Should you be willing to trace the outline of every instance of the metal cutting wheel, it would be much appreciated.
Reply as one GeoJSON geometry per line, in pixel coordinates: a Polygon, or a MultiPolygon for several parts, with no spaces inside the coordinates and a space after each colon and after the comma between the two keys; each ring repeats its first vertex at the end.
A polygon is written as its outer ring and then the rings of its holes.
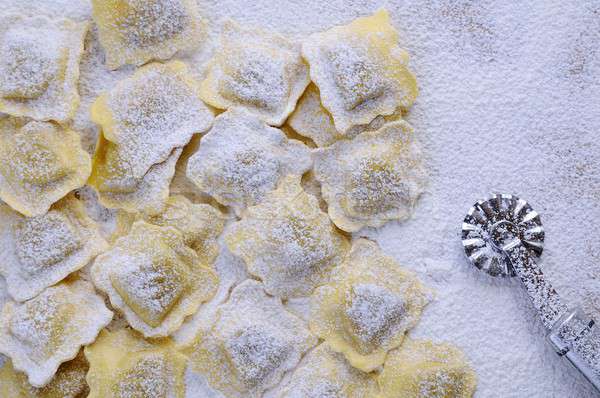
{"type": "Polygon", "coordinates": [[[493,276],[517,276],[503,248],[513,240],[519,239],[531,256],[538,257],[542,254],[544,242],[544,231],[539,214],[525,201],[513,195],[503,194],[494,194],[489,199],[477,201],[469,210],[462,224],[462,242],[465,253],[469,261],[475,266],[493,276]]]}

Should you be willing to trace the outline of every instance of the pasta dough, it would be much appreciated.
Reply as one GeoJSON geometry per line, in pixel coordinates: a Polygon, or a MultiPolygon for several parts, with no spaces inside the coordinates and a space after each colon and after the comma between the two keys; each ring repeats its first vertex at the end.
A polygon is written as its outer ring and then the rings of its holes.
{"type": "Polygon", "coordinates": [[[204,24],[200,17],[198,6],[194,0],[92,0],[94,20],[98,26],[100,42],[105,52],[107,66],[111,69],[116,69],[126,64],[141,65],[153,59],[163,60],[171,57],[178,51],[187,51],[195,48],[203,38],[203,34],[205,30],[204,24]]]}
{"type": "Polygon", "coordinates": [[[438,344],[423,340],[412,340],[408,339],[399,349],[390,352],[382,372],[378,378],[382,398],[419,398],[423,397],[438,398],[472,398],[476,388],[476,375],[462,353],[456,348],[448,344],[438,344]]]}
{"type": "Polygon", "coordinates": [[[293,373],[288,384],[278,393],[277,398],[372,398],[376,396],[377,388],[374,376],[358,370],[349,365],[344,356],[332,350],[326,343],[322,343],[307,355],[299,366],[293,373]]]}
{"type": "Polygon", "coordinates": [[[82,398],[87,397],[89,390],[87,383],[85,379],[88,369],[88,364],[81,350],[76,358],[61,365],[53,379],[45,386],[41,388],[37,388],[32,386],[28,383],[27,378],[23,373],[18,372],[13,368],[11,363],[8,360],[0,370],[0,396],[7,398],[82,398]]]}
{"type": "Polygon", "coordinates": [[[301,58],[299,46],[278,35],[262,31],[242,28],[230,20],[224,24],[221,40],[221,47],[209,64],[207,77],[202,83],[201,96],[210,105],[220,109],[229,109],[235,107],[242,107],[270,125],[281,126],[289,115],[293,111],[297,101],[309,83],[308,67],[301,58]]]}
{"type": "Polygon", "coordinates": [[[88,22],[77,23],[68,19],[51,20],[42,16],[30,18],[14,15],[6,15],[0,18],[0,112],[16,116],[28,117],[43,121],[52,120],[65,123],[72,118],[79,104],[78,84],[79,74],[79,65],[84,49],[84,41],[88,28],[88,22]]]}
{"type": "Polygon", "coordinates": [[[355,232],[366,226],[371,227],[379,227],[391,220],[402,220],[408,218],[412,213],[416,200],[425,189],[426,173],[421,161],[421,150],[413,135],[413,129],[404,121],[400,120],[386,124],[378,130],[363,133],[351,141],[340,141],[327,148],[319,149],[314,152],[315,172],[316,179],[322,184],[322,196],[328,204],[329,216],[338,227],[349,232],[355,232]]]}
{"type": "Polygon", "coordinates": [[[174,343],[169,339],[157,339],[150,341],[144,340],[132,331],[124,329],[114,332],[102,331],[96,342],[85,348],[85,355],[90,365],[87,381],[90,388],[89,398],[183,398],[185,393],[184,375],[187,358],[176,350],[174,343]]]}
{"type": "Polygon", "coordinates": [[[22,119],[0,116],[0,198],[14,209],[26,216],[36,216],[45,214],[52,205],[72,190],[84,185],[91,172],[91,161],[89,156],[81,147],[79,135],[73,131],[65,129],[53,123],[32,121],[28,122],[22,119]]]}
{"type": "Polygon", "coordinates": [[[186,246],[182,233],[173,227],[159,227],[137,220],[128,235],[118,239],[112,249],[97,258],[92,268],[92,278],[96,287],[107,293],[113,306],[122,312],[130,325],[147,337],[161,337],[168,336],[180,327],[186,317],[195,313],[201,303],[210,299],[216,291],[218,284],[218,277],[210,267],[202,262],[194,251],[186,246]]]}
{"type": "Polygon", "coordinates": [[[311,299],[310,314],[310,329],[317,335],[325,340],[335,351],[343,353],[353,366],[366,372],[370,372],[383,364],[388,351],[399,346],[403,341],[405,332],[416,325],[428,300],[427,292],[413,274],[403,269],[390,257],[383,255],[376,243],[360,238],[354,244],[345,262],[333,270],[331,282],[316,289],[311,299]]]}
{"type": "Polygon", "coordinates": [[[102,298],[95,294],[93,286],[87,282],[77,280],[62,283],[48,288],[34,298],[23,303],[8,302],[4,307],[0,316],[0,352],[10,357],[15,369],[27,374],[29,383],[35,387],[42,387],[51,381],[60,364],[75,358],[81,347],[93,342],[98,334],[112,319],[113,313],[106,308],[102,298]]]}
{"type": "Polygon", "coordinates": [[[232,207],[239,216],[246,207],[259,203],[269,191],[275,189],[279,181],[286,175],[303,175],[311,166],[310,149],[298,141],[289,139],[278,129],[269,126],[244,110],[234,109],[221,114],[216,118],[213,128],[202,138],[199,149],[189,160],[187,174],[200,190],[211,195],[221,204],[232,207]]]}
{"type": "Polygon", "coordinates": [[[4,204],[0,204],[0,247],[4,257],[0,263],[0,274],[6,279],[8,292],[15,300],[20,301],[31,299],[48,287],[62,280],[70,274],[82,268],[96,256],[109,247],[101,236],[97,226],[86,214],[82,204],[70,195],[54,205],[48,213],[37,217],[27,218],[15,212],[4,204]]]}
{"type": "Polygon", "coordinates": [[[227,245],[232,252],[244,260],[250,273],[262,279],[265,285],[265,290],[270,294],[284,298],[310,295],[315,287],[326,282],[332,269],[341,263],[349,247],[347,240],[336,229],[327,217],[320,209],[317,199],[302,190],[299,176],[288,176],[283,179],[277,189],[268,195],[263,203],[248,209],[244,218],[231,228],[225,238],[227,245]]]}
{"type": "Polygon", "coordinates": [[[359,18],[347,25],[335,27],[325,32],[313,34],[302,44],[302,54],[309,63],[311,79],[318,86],[322,103],[332,116],[337,130],[344,134],[354,126],[370,124],[378,115],[389,115],[395,112],[398,107],[409,107],[414,101],[418,92],[415,78],[408,68],[408,54],[398,46],[398,34],[391,24],[388,11],[380,10],[371,16],[359,18]]]}
{"type": "Polygon", "coordinates": [[[284,373],[294,368],[299,362],[302,355],[317,343],[317,339],[308,331],[301,320],[285,310],[280,300],[266,295],[261,283],[251,280],[247,280],[236,287],[232,292],[228,301],[219,307],[216,320],[209,331],[201,331],[195,342],[187,349],[193,369],[205,376],[212,387],[218,390],[228,398],[259,398],[266,389],[278,384],[284,373]]]}

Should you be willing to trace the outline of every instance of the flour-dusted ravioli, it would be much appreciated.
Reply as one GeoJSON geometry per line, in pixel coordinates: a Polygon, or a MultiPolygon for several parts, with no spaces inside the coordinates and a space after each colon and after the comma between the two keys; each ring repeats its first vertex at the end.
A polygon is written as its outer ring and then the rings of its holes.
{"type": "Polygon", "coordinates": [[[90,389],[89,398],[183,398],[185,394],[184,374],[186,366],[187,358],[176,350],[175,344],[168,338],[163,339],[145,340],[134,332],[127,329],[122,329],[114,332],[102,331],[94,344],[86,347],[84,351],[89,364],[87,379],[90,389]]]}
{"type": "Polygon", "coordinates": [[[118,146],[107,140],[100,135],[94,156],[92,173],[87,183],[97,191],[99,203],[108,208],[121,209],[133,213],[141,211],[150,214],[160,213],[165,208],[169,195],[169,185],[174,175],[177,161],[182,151],[181,147],[175,149],[164,162],[152,165],[145,175],[139,178],[134,177],[128,158],[122,152],[118,146]]]}
{"type": "Polygon", "coordinates": [[[371,122],[367,125],[358,125],[354,126],[344,133],[339,132],[334,125],[333,119],[327,110],[322,106],[318,88],[312,82],[307,88],[303,95],[298,102],[296,108],[287,121],[287,123],[294,131],[302,136],[312,139],[318,147],[325,147],[343,139],[352,139],[362,132],[372,130],[376,130],[383,126],[385,123],[401,119],[401,111],[398,111],[388,116],[378,116],[371,122]]]}
{"type": "Polygon", "coordinates": [[[27,216],[35,216],[45,214],[52,205],[71,191],[84,185],[91,172],[91,158],[81,147],[79,135],[75,132],[49,122],[25,121],[24,119],[0,116],[0,198],[14,209],[27,216]]]}
{"type": "Polygon", "coordinates": [[[205,31],[205,25],[200,16],[198,4],[193,0],[92,0],[94,20],[98,26],[99,40],[105,52],[107,66],[111,69],[116,69],[126,64],[141,65],[151,60],[163,60],[172,57],[176,52],[192,50],[198,46],[205,31]]]}
{"type": "Polygon", "coordinates": [[[210,385],[228,398],[259,398],[265,390],[277,384],[285,373],[296,366],[304,353],[317,343],[317,339],[308,330],[301,320],[285,310],[280,300],[266,294],[261,283],[248,279],[233,290],[228,301],[219,307],[216,320],[210,331],[201,331],[195,342],[188,347],[192,368],[206,377],[210,385]]]}
{"type": "Polygon", "coordinates": [[[432,342],[424,340],[414,340],[409,339],[398,349],[390,352],[382,372],[378,377],[381,394],[381,398],[419,398],[423,397],[438,398],[471,398],[475,391],[477,382],[475,373],[460,350],[449,344],[432,342]]]}
{"type": "Polygon", "coordinates": [[[239,107],[246,109],[270,125],[281,126],[292,111],[310,81],[308,69],[300,54],[300,46],[279,35],[265,32],[261,30],[241,28],[232,21],[227,21],[223,28],[220,47],[209,64],[207,78],[201,83],[201,96],[209,104],[220,109],[239,107]]]}
{"type": "Polygon", "coordinates": [[[65,122],[72,118],[79,104],[78,84],[79,74],[79,65],[84,49],[84,39],[88,29],[88,22],[75,22],[67,19],[51,20],[45,17],[28,18],[17,15],[6,15],[0,18],[0,111],[11,115],[28,117],[38,120],[54,120],[60,122],[65,122]]]}
{"type": "Polygon", "coordinates": [[[77,280],[59,284],[48,288],[34,298],[23,303],[8,302],[4,307],[0,319],[0,353],[9,356],[15,369],[27,374],[29,383],[35,387],[42,387],[51,381],[60,364],[75,358],[81,347],[93,343],[101,329],[110,323],[113,313],[107,309],[102,298],[96,294],[92,285],[86,281],[77,280]]]}
{"type": "Polygon", "coordinates": [[[205,132],[211,125],[214,116],[199,97],[198,85],[189,74],[186,64],[179,61],[173,61],[165,64],[154,63],[139,68],[132,77],[120,81],[112,90],[99,96],[92,106],[91,113],[92,120],[101,126],[104,138],[118,147],[119,155],[127,165],[131,176],[137,179],[142,178],[153,165],[166,161],[174,149],[183,147],[189,142],[193,134],[205,132]]]}
{"type": "Polygon", "coordinates": [[[346,238],[338,232],[325,213],[320,210],[318,200],[301,188],[299,176],[288,176],[283,179],[278,188],[267,196],[262,204],[248,208],[243,219],[232,226],[225,238],[229,250],[244,260],[250,273],[262,279],[268,293],[285,299],[287,298],[310,295],[315,287],[326,282],[332,269],[341,263],[348,250],[349,244],[346,238]]]}
{"type": "Polygon", "coordinates": [[[88,217],[82,204],[71,195],[58,202],[44,215],[28,218],[17,213],[4,204],[0,204],[0,251],[4,254],[0,263],[0,274],[6,279],[8,292],[17,301],[27,300],[37,295],[47,287],[55,284],[86,265],[95,257],[109,247],[102,237],[96,223],[88,217]]]}
{"type": "Polygon", "coordinates": [[[303,175],[312,165],[309,148],[300,142],[288,139],[281,130],[267,125],[256,117],[241,109],[232,109],[217,117],[211,130],[201,140],[199,150],[189,159],[187,173],[188,177],[198,186],[200,190],[211,195],[221,204],[232,207],[239,216],[247,206],[258,204],[267,193],[276,188],[281,178],[287,175],[303,175]]]}
{"type": "Polygon", "coordinates": [[[186,317],[195,313],[201,303],[210,299],[214,294],[218,285],[218,278],[214,271],[200,259],[196,253],[186,245],[182,233],[173,227],[160,227],[137,220],[128,235],[118,239],[111,250],[99,256],[92,267],[92,279],[98,288],[108,294],[112,305],[123,313],[129,324],[147,337],[159,337],[168,336],[180,327],[186,317]]]}
{"type": "Polygon", "coordinates": [[[345,360],[344,356],[332,350],[326,343],[322,343],[307,355],[302,361],[300,365],[293,373],[288,384],[278,393],[277,398],[374,398],[377,390],[375,378],[372,374],[365,373],[354,368],[345,360]]]}
{"type": "Polygon", "coordinates": [[[391,24],[388,11],[380,10],[371,16],[359,18],[347,25],[335,27],[325,32],[313,34],[303,43],[302,50],[303,55],[310,65],[311,80],[318,86],[322,103],[332,116],[337,130],[343,134],[356,125],[366,125],[380,115],[389,115],[395,112],[398,107],[409,107],[414,101],[418,92],[415,78],[408,68],[408,54],[398,46],[398,34],[391,24]]]}
{"type": "Polygon", "coordinates": [[[353,366],[368,373],[383,364],[388,351],[399,346],[403,340],[406,331],[415,326],[420,317],[429,295],[414,274],[401,268],[394,259],[383,254],[376,243],[360,238],[353,245],[348,257],[341,266],[334,268],[330,283],[317,288],[311,298],[310,311],[310,327],[313,332],[330,344],[335,351],[343,353],[353,366]]]}
{"type": "Polygon", "coordinates": [[[414,137],[413,129],[404,121],[400,120],[386,124],[377,131],[369,131],[361,134],[351,141],[340,141],[327,148],[319,149],[314,152],[315,172],[316,179],[322,184],[322,196],[328,204],[328,211],[331,218],[338,227],[349,232],[354,232],[364,227],[379,227],[391,220],[402,220],[410,217],[417,199],[424,190],[426,179],[426,172],[422,164],[420,147],[414,137]]]}
{"type": "Polygon", "coordinates": [[[8,398],[82,398],[87,397],[89,390],[86,380],[86,376],[88,369],[88,364],[81,350],[76,358],[70,361],[61,364],[52,380],[46,385],[40,388],[34,387],[28,382],[25,374],[16,371],[12,366],[11,362],[8,360],[0,370],[0,396],[8,398]]]}

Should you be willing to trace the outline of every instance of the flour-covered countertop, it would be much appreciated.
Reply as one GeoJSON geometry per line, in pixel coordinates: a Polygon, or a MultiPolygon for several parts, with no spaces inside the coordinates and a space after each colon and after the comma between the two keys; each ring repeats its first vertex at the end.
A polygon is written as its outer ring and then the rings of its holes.
{"type": "MultiPolygon", "coordinates": [[[[420,137],[431,176],[429,185],[412,220],[359,233],[377,240],[385,251],[419,274],[425,283],[436,289],[437,295],[412,335],[451,342],[461,347],[471,360],[480,378],[476,398],[517,397],[583,398],[596,396],[586,382],[555,355],[544,339],[544,331],[515,280],[495,280],[468,266],[463,257],[459,235],[462,218],[474,201],[494,191],[514,193],[528,200],[541,215],[547,234],[542,268],[570,307],[579,305],[600,321],[600,2],[592,0],[477,1],[463,0],[326,0],[197,0],[210,23],[210,41],[216,41],[220,24],[228,16],[245,25],[260,26],[298,37],[344,23],[386,6],[412,58],[411,66],[420,84],[420,95],[408,118],[420,137]]],[[[132,72],[130,68],[108,73],[92,40],[82,67],[81,83],[82,105],[75,122],[88,144],[94,141],[95,128],[89,120],[88,106],[97,94],[132,72]]],[[[0,13],[17,12],[53,14],[88,20],[92,8],[86,0],[0,0],[0,13]]],[[[188,57],[201,75],[201,62],[212,49],[208,42],[201,51],[188,57]]]]}

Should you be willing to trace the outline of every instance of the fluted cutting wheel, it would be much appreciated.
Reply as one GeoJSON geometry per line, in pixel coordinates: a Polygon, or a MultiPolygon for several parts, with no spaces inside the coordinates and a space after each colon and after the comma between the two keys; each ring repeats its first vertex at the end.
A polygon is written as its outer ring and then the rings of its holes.
{"type": "Polygon", "coordinates": [[[495,194],[490,199],[478,201],[469,211],[463,222],[462,229],[462,242],[465,253],[469,261],[475,266],[493,276],[516,276],[508,259],[501,248],[517,239],[536,258],[542,254],[544,241],[544,231],[539,214],[525,201],[513,195],[501,194],[495,194]]]}

